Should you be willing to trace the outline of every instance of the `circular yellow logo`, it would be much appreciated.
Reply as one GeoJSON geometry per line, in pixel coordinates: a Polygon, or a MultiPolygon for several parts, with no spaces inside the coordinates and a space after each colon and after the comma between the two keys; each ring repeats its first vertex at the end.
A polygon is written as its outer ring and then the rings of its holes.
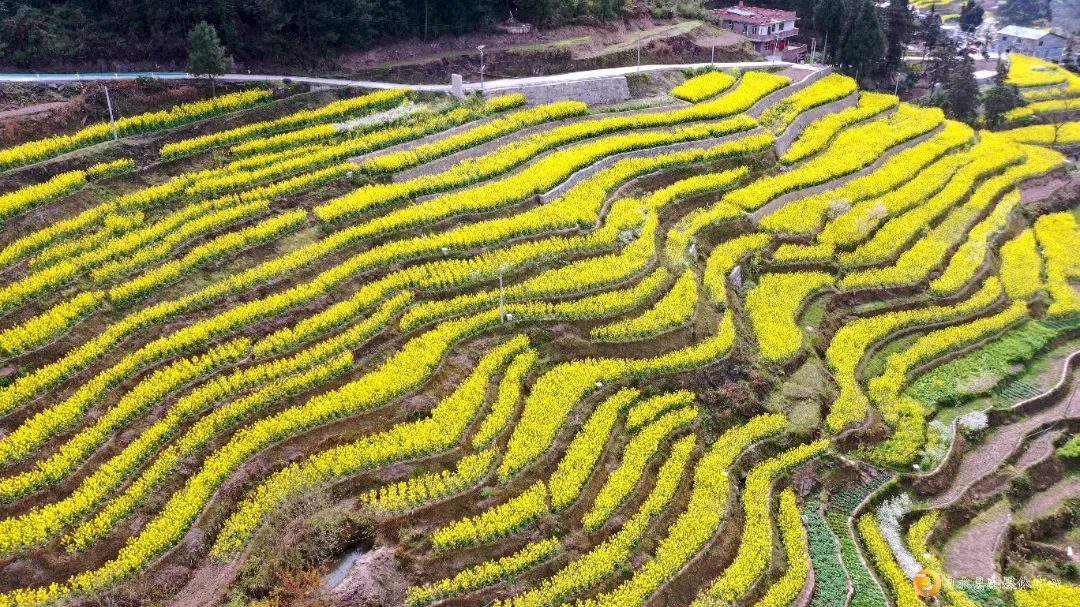
{"type": "Polygon", "coordinates": [[[913,578],[913,583],[916,593],[921,597],[935,597],[939,592],[941,588],[941,579],[938,573],[929,569],[922,569],[913,578]]]}

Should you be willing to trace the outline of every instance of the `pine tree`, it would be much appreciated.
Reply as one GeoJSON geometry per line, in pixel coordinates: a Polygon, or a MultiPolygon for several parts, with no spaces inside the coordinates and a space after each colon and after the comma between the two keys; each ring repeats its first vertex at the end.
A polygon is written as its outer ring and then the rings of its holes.
{"type": "Polygon", "coordinates": [[[885,53],[886,40],[878,17],[876,7],[871,0],[859,0],[856,11],[840,48],[840,61],[856,76],[864,76],[877,72],[885,53]]]}
{"type": "Polygon", "coordinates": [[[891,71],[895,71],[901,64],[905,50],[910,38],[911,22],[911,15],[908,5],[908,0],[891,0],[885,12],[887,28],[886,32],[887,42],[885,67],[891,71]]]}
{"type": "Polygon", "coordinates": [[[958,52],[954,42],[947,38],[942,38],[934,48],[929,60],[924,63],[929,80],[931,94],[937,85],[948,81],[954,68],[958,62],[958,52]]]}
{"type": "Polygon", "coordinates": [[[210,80],[213,94],[216,96],[215,76],[223,75],[231,69],[233,64],[232,58],[226,55],[226,50],[219,40],[216,28],[204,21],[197,24],[188,34],[189,52],[187,68],[189,74],[197,76],[206,76],[210,80]]]}
{"type": "Polygon", "coordinates": [[[847,19],[847,6],[844,0],[817,0],[813,13],[814,28],[824,39],[825,52],[827,53],[826,62],[830,56],[834,58],[839,57],[837,50],[840,46],[847,19]]]}
{"type": "Polygon", "coordinates": [[[945,112],[948,117],[957,120],[973,125],[978,115],[979,97],[978,85],[974,76],[974,63],[969,55],[964,55],[956,63],[950,73],[945,88],[945,112]]]}
{"type": "Polygon", "coordinates": [[[1024,101],[1017,87],[1006,83],[1008,71],[1003,61],[999,59],[993,87],[987,91],[983,100],[984,114],[986,125],[992,128],[999,126],[1002,122],[1004,114],[1010,110],[1024,105],[1024,101]]]}
{"type": "Polygon", "coordinates": [[[1077,61],[1077,57],[1075,51],[1074,38],[1070,37],[1068,40],[1062,56],[1061,65],[1067,69],[1074,72],[1080,72],[1080,62],[1077,61]]]}
{"type": "Polygon", "coordinates": [[[984,15],[984,10],[981,4],[976,4],[975,0],[968,0],[965,4],[961,6],[958,22],[961,29],[966,32],[971,33],[982,23],[984,15]]]}
{"type": "Polygon", "coordinates": [[[935,6],[932,5],[930,14],[923,20],[920,35],[925,47],[926,57],[932,54],[942,39],[941,22],[935,11],[935,6]]]}

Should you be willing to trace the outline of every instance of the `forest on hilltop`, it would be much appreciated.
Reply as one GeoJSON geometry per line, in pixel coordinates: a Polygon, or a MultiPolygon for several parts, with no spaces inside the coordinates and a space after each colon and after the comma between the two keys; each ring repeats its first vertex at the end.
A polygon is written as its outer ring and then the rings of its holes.
{"type": "MultiPolygon", "coordinates": [[[[184,2],[157,2],[145,0],[0,0],[0,65],[28,67],[46,62],[83,61],[87,58],[103,60],[182,60],[186,53],[186,35],[192,26],[204,20],[216,26],[226,46],[241,60],[255,58],[268,61],[323,56],[337,51],[364,48],[386,39],[410,36],[428,38],[444,34],[458,34],[490,27],[513,11],[516,18],[547,25],[608,20],[618,17],[626,6],[638,4],[624,0],[395,0],[253,0],[249,2],[224,2],[220,0],[192,0],[184,2]]],[[[658,16],[701,12],[705,0],[651,0],[641,3],[658,16]]]]}

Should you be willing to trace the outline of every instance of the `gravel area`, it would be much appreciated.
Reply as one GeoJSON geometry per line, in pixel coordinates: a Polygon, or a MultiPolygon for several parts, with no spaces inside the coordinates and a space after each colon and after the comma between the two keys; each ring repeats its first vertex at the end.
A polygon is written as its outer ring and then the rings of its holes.
{"type": "Polygon", "coordinates": [[[997,563],[997,555],[1014,516],[1003,501],[998,506],[980,516],[952,537],[945,546],[945,568],[948,575],[954,578],[998,578],[997,563]]]}

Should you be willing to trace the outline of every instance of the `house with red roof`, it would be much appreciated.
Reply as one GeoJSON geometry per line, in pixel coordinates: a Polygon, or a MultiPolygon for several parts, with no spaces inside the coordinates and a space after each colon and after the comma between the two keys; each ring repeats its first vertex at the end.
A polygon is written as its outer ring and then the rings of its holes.
{"type": "Polygon", "coordinates": [[[721,18],[723,27],[747,38],[753,45],[756,51],[765,56],[782,56],[784,60],[798,60],[806,51],[806,45],[797,43],[791,40],[799,31],[796,26],[797,14],[793,11],[747,6],[741,0],[736,6],[714,9],[712,12],[721,18]]]}

